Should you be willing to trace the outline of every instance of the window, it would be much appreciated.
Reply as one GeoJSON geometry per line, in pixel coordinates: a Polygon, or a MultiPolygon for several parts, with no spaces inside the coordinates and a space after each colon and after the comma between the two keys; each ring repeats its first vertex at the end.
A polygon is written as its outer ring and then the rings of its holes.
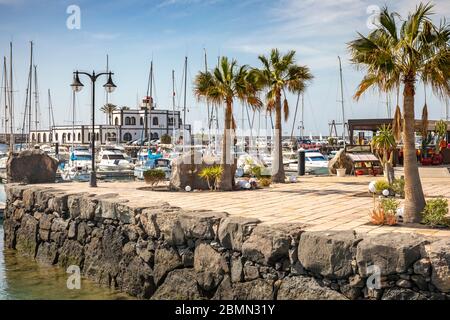
{"type": "Polygon", "coordinates": [[[135,117],[131,117],[131,123],[129,124],[133,125],[136,125],[136,118],[135,117]]]}
{"type": "Polygon", "coordinates": [[[62,136],[62,143],[65,143],[66,141],[66,133],[63,133],[62,136]]]}
{"type": "Polygon", "coordinates": [[[78,133],[78,141],[81,141],[81,133],[78,133]]]}
{"type": "Polygon", "coordinates": [[[152,121],[152,124],[156,126],[160,124],[159,123],[158,117],[154,117],[152,121]]]}
{"type": "Polygon", "coordinates": [[[117,116],[114,121],[114,123],[117,127],[119,124],[119,119],[117,116]]]}
{"type": "Polygon", "coordinates": [[[144,121],[143,117],[140,117],[140,125],[143,126],[144,125],[144,121]]]}
{"type": "Polygon", "coordinates": [[[91,142],[91,133],[88,133],[88,141],[91,142]]]}
{"type": "Polygon", "coordinates": [[[151,133],[151,139],[154,140],[159,138],[159,137],[158,133],[151,133]]]}
{"type": "Polygon", "coordinates": [[[33,132],[32,137],[32,141],[36,140],[35,139],[35,134],[33,132]]]}
{"type": "Polygon", "coordinates": [[[126,158],[123,155],[119,154],[110,154],[112,155],[107,155],[109,160],[123,160],[126,158]]]}
{"type": "Polygon", "coordinates": [[[58,133],[55,133],[55,141],[58,141],[58,133]]]}
{"type": "Polygon", "coordinates": [[[95,135],[95,140],[98,141],[99,139],[99,135],[98,131],[95,135]]]}
{"type": "Polygon", "coordinates": [[[125,125],[130,125],[130,117],[126,117],[125,120],[125,125]]]}
{"type": "Polygon", "coordinates": [[[68,137],[68,141],[71,141],[71,134],[69,132],[68,137]]]}
{"type": "Polygon", "coordinates": [[[40,143],[41,141],[40,142],[41,136],[41,135],[39,132],[37,135],[37,142],[40,143]]]}
{"type": "Polygon", "coordinates": [[[169,117],[168,120],[168,126],[173,126],[174,124],[174,118],[173,117],[169,117]]]}
{"type": "Polygon", "coordinates": [[[46,139],[46,135],[47,134],[43,133],[43,141],[44,143],[47,142],[46,139]]]}
{"type": "Polygon", "coordinates": [[[124,141],[128,141],[127,142],[132,140],[132,135],[128,132],[124,134],[123,139],[124,141]]]}

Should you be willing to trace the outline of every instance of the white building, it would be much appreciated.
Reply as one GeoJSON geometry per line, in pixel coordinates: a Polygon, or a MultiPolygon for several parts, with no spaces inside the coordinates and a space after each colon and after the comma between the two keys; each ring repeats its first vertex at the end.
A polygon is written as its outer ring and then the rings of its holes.
{"type": "MultiPolygon", "coordinates": [[[[133,109],[123,108],[113,112],[111,117],[112,121],[111,125],[100,124],[95,126],[95,137],[96,143],[104,144],[109,142],[112,143],[126,143],[138,140],[146,140],[149,135],[149,127],[151,131],[151,139],[158,139],[165,134],[172,136],[175,127],[176,138],[183,136],[182,120],[179,111],[152,109],[151,116],[150,126],[148,125],[150,116],[146,107],[142,106],[138,109],[133,109]]],[[[32,131],[29,137],[33,143],[40,143],[81,144],[89,144],[91,138],[92,126],[88,124],[84,125],[74,125],[55,126],[50,130],[44,130],[32,131]]],[[[184,128],[187,141],[191,133],[191,125],[185,125],[184,128]]]]}

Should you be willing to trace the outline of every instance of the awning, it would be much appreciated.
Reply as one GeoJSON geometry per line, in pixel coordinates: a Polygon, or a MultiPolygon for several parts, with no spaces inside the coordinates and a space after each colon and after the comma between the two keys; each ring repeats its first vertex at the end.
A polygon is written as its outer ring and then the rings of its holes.
{"type": "Polygon", "coordinates": [[[379,160],[375,155],[371,154],[347,154],[348,157],[354,162],[378,162],[379,160]]]}

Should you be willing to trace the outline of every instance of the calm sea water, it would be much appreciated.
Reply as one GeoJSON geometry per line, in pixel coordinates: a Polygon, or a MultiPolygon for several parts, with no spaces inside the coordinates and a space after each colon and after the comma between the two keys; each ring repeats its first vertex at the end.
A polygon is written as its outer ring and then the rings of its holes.
{"type": "MultiPolygon", "coordinates": [[[[21,256],[13,250],[8,250],[4,248],[4,233],[2,221],[0,224],[0,300],[14,300],[18,299],[25,300],[37,299],[52,300],[92,300],[97,299],[101,300],[126,299],[132,298],[125,294],[101,287],[86,279],[81,280],[81,290],[69,290],[66,285],[69,274],[66,274],[63,269],[55,266],[45,266],[38,264],[30,258],[21,256]]],[[[0,201],[4,201],[5,196],[3,185],[0,185],[0,201]]]]}

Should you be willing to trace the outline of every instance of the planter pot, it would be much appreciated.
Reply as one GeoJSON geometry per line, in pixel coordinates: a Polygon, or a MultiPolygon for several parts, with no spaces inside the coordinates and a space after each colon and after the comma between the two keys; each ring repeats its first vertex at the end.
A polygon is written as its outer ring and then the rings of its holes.
{"type": "Polygon", "coordinates": [[[344,177],[346,174],[346,169],[344,168],[338,168],[337,170],[336,168],[337,177],[344,177]]]}

